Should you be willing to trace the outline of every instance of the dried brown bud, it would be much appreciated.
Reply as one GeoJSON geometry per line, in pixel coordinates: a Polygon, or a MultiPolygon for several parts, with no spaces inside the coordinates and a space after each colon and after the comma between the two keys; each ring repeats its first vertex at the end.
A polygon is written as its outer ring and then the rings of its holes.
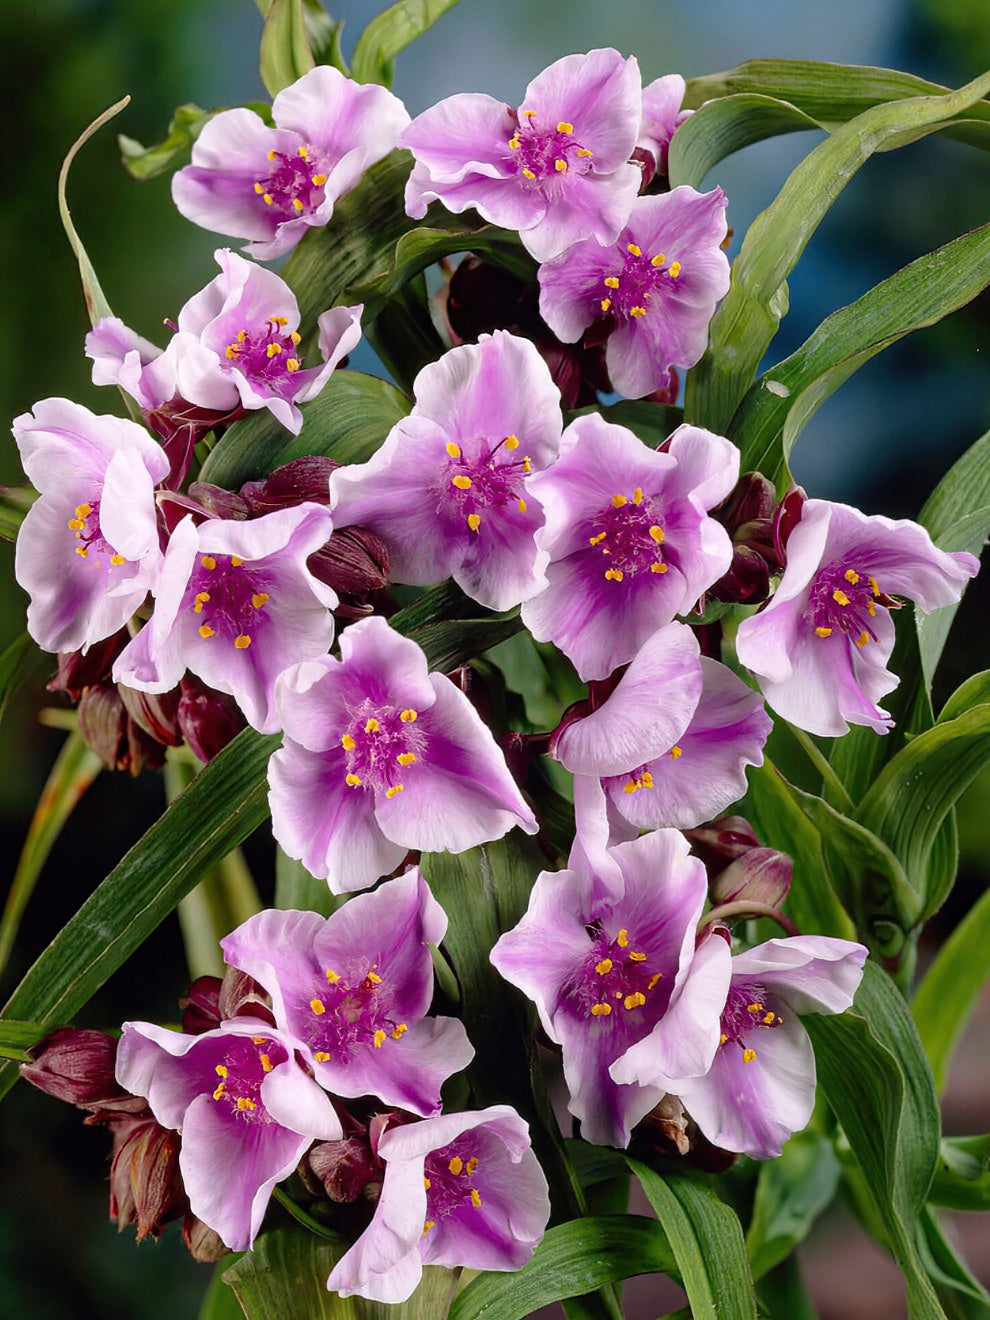
{"type": "Polygon", "coordinates": [[[178,1132],[163,1128],[149,1113],[147,1117],[118,1118],[111,1122],[113,1137],[110,1176],[110,1218],[116,1220],[119,1231],[136,1222],[138,1242],[149,1236],[158,1237],[168,1222],[189,1212],[188,1202],[181,1179],[178,1162],[180,1139],[178,1132]]]}

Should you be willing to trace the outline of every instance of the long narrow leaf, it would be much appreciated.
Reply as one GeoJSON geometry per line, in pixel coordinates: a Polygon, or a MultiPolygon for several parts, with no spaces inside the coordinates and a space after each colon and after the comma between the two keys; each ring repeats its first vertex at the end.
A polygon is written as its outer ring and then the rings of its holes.
{"type": "Polygon", "coordinates": [[[77,259],[87,310],[91,323],[95,324],[101,317],[110,316],[112,312],[86,251],[72,220],[66,194],[69,171],[77,153],[103,126],[119,114],[130,103],[130,97],[126,96],[111,106],[92,122],[71,147],[61,167],[58,180],[58,201],[59,211],[68,240],[77,259]]]}
{"type": "Polygon", "coordinates": [[[820,128],[819,122],[788,102],[769,96],[750,93],[740,93],[710,100],[679,128],[671,141],[668,162],[668,175],[672,188],[684,184],[699,188],[709,170],[720,161],[741,148],[775,135],[820,128]]]}
{"type": "Polygon", "coordinates": [[[376,82],[390,86],[392,64],[396,56],[447,12],[457,4],[459,0],[401,0],[373,18],[357,40],[352,58],[351,76],[359,82],[376,82]]]}
{"type": "Polygon", "coordinates": [[[260,45],[260,73],[267,90],[273,97],[314,67],[314,59],[308,43],[303,12],[302,0],[267,0],[267,12],[260,45]]]}

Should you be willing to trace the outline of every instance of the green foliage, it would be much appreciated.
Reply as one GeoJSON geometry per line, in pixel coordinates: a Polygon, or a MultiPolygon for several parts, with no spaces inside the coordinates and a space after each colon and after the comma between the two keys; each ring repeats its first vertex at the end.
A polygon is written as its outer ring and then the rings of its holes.
{"type": "Polygon", "coordinates": [[[397,55],[460,1],[458,0],[401,0],[372,19],[357,41],[352,58],[351,76],[360,82],[376,82],[391,87],[394,60],[397,55]]]}
{"type": "Polygon", "coordinates": [[[814,1129],[810,1128],[793,1136],[786,1144],[780,1157],[762,1164],[758,1173],[752,1219],[747,1232],[746,1243],[754,1277],[759,1279],[780,1265],[807,1236],[819,1215],[825,1211],[835,1197],[841,1170],[831,1142],[814,1129]]]}
{"type": "Polygon", "coordinates": [[[273,96],[296,81],[313,67],[315,62],[309,45],[302,0],[268,0],[260,50],[260,73],[268,92],[273,96]]]}

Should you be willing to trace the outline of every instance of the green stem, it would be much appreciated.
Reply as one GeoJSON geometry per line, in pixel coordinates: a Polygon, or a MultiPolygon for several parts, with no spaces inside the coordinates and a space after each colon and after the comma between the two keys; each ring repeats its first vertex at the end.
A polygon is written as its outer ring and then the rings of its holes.
{"type": "Polygon", "coordinates": [[[312,1232],[327,1240],[339,1243],[345,1243],[346,1239],[340,1234],[324,1225],[299,1206],[280,1186],[276,1185],[273,1189],[273,1196],[283,1207],[292,1218],[312,1232]]]}
{"type": "Polygon", "coordinates": [[[837,803],[845,813],[850,814],[854,811],[854,804],[845,787],[824,755],[810,736],[805,732],[791,725],[789,729],[795,740],[800,746],[811,763],[821,775],[824,784],[831,792],[837,803]]]}

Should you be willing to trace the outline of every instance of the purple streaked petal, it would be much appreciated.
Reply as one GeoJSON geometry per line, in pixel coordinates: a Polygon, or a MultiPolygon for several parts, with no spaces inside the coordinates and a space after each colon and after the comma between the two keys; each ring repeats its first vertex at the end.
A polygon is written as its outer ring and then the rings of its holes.
{"type": "Polygon", "coordinates": [[[561,256],[573,244],[590,236],[597,242],[610,242],[623,226],[633,205],[642,176],[637,166],[621,165],[612,173],[602,176],[596,173],[569,179],[565,190],[548,205],[545,217],[538,225],[520,231],[520,240],[537,262],[545,262],[561,256]]]}
{"type": "Polygon", "coordinates": [[[758,981],[783,998],[794,1011],[800,1013],[840,1013],[850,1008],[862,977],[862,970],[868,951],[860,944],[837,938],[809,935],[770,940],[735,956],[733,960],[733,976],[758,981]]]}
{"type": "Polygon", "coordinates": [[[572,54],[559,59],[536,76],[528,85],[520,109],[535,108],[539,117],[551,121],[565,121],[574,124],[574,137],[586,148],[591,150],[595,169],[605,175],[623,167],[634,149],[642,113],[642,96],[639,66],[635,57],[624,58],[613,48],[599,48],[584,54],[572,54]]]}

